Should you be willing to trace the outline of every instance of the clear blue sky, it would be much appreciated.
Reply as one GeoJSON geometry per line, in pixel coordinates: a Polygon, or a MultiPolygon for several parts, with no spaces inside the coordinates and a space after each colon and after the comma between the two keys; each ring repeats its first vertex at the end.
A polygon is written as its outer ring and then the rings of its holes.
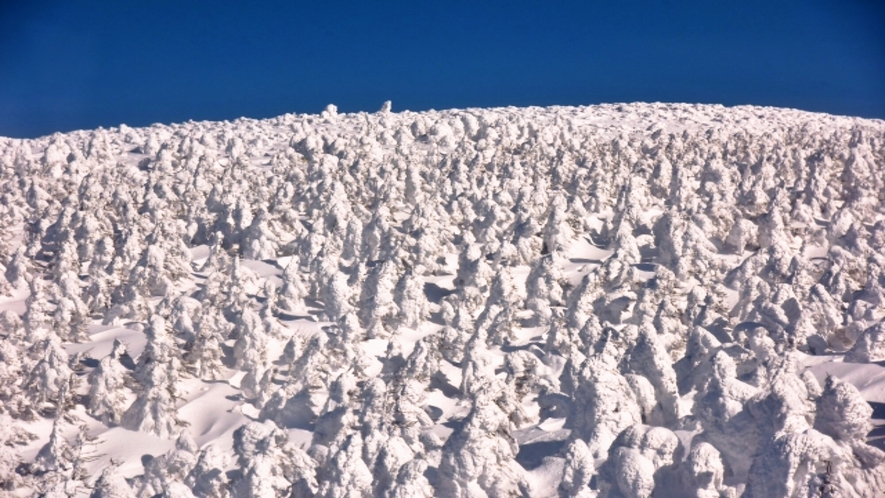
{"type": "Polygon", "coordinates": [[[736,1],[486,1],[402,2],[389,0],[296,2],[151,0],[49,2],[0,0],[0,136],[31,137],[75,129],[241,117],[268,117],[289,112],[316,113],[332,102],[342,111],[375,111],[384,100],[393,100],[394,110],[509,105],[579,105],[610,102],[656,101],[770,105],[885,119],[885,1],[754,0],[736,1]]]}

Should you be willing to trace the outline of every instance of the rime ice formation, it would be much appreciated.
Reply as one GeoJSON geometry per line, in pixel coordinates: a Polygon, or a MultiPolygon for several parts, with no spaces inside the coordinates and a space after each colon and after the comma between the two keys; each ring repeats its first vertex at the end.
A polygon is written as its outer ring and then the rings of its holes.
{"type": "Polygon", "coordinates": [[[322,114],[73,132],[29,140],[0,139],[0,487],[9,496],[176,497],[674,497],[875,496],[885,493],[885,454],[880,434],[885,389],[885,122],[767,108],[648,104],[393,113],[389,101],[376,113],[341,114],[330,104],[322,114]]]}

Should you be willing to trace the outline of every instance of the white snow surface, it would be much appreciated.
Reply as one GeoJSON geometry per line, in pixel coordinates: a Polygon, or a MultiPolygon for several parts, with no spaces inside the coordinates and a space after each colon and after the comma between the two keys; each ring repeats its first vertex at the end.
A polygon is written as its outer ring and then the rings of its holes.
{"type": "Polygon", "coordinates": [[[388,101],[378,113],[339,114],[332,104],[322,114],[77,131],[28,140],[0,138],[0,496],[413,497],[667,497],[884,496],[885,479],[885,122],[775,108],[666,104],[393,112],[388,101]]]}

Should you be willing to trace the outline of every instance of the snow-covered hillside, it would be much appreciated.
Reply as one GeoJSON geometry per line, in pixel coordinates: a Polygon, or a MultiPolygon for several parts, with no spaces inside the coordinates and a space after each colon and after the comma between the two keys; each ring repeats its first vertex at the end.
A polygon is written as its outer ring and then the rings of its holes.
{"type": "Polygon", "coordinates": [[[585,107],[475,109],[427,112],[337,114],[332,105],[321,115],[73,132],[31,140],[0,140],[0,494],[113,497],[415,497],[882,496],[885,485],[885,377],[885,122],[770,108],[634,104],[585,107]]]}

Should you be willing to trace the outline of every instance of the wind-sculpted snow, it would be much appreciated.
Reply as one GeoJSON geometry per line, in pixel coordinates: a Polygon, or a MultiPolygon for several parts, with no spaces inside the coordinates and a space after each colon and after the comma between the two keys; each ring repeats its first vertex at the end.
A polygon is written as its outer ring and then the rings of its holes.
{"type": "Polygon", "coordinates": [[[11,496],[174,497],[594,497],[881,496],[885,491],[885,454],[879,434],[885,401],[885,122],[766,108],[647,104],[569,108],[486,109],[392,113],[388,103],[378,113],[338,114],[332,105],[321,115],[73,132],[31,140],[0,139],[0,492],[11,496]]]}

